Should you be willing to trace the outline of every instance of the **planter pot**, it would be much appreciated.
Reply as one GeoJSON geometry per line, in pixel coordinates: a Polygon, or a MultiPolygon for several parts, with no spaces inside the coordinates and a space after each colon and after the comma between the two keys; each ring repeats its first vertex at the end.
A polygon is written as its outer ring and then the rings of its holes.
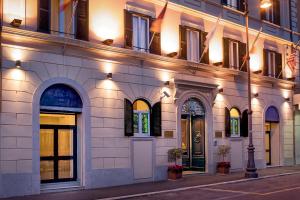
{"type": "Polygon", "coordinates": [[[175,180],[182,178],[182,172],[178,172],[170,170],[169,172],[168,170],[168,179],[175,180]]]}
{"type": "Polygon", "coordinates": [[[221,162],[217,164],[217,173],[224,174],[229,174],[230,170],[230,163],[228,162],[221,162]]]}

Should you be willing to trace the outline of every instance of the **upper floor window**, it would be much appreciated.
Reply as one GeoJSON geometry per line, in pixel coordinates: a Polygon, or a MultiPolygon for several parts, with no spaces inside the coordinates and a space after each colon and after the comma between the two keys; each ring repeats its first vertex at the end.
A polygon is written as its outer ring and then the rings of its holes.
{"type": "Polygon", "coordinates": [[[154,19],[150,16],[131,11],[125,10],[125,22],[124,26],[125,34],[125,48],[128,48],[145,52],[148,52],[159,55],[161,54],[161,48],[160,33],[155,33],[153,36],[153,33],[149,30],[151,26],[151,24],[154,19]],[[149,45],[150,39],[152,39],[152,42],[150,46],[149,45]]]}
{"type": "Polygon", "coordinates": [[[200,62],[200,59],[205,47],[204,42],[206,38],[207,33],[197,29],[185,26],[180,26],[180,58],[188,60],[188,61],[205,63],[208,64],[209,62],[209,56],[208,52],[210,51],[205,52],[200,62]]]}
{"type": "Polygon", "coordinates": [[[244,12],[245,10],[245,0],[221,0],[221,2],[222,4],[227,6],[238,10],[244,12]]]}
{"type": "Polygon", "coordinates": [[[200,45],[199,39],[200,39],[199,35],[199,31],[191,30],[192,29],[187,29],[187,60],[195,62],[199,62],[200,52],[199,43],[200,45]]]}
{"type": "Polygon", "coordinates": [[[275,24],[280,25],[280,1],[278,0],[272,0],[272,4],[269,8],[265,9],[261,9],[261,19],[264,20],[268,21],[275,24]]]}
{"type": "Polygon", "coordinates": [[[224,67],[238,70],[247,71],[246,65],[244,64],[243,66],[244,60],[244,58],[246,54],[246,44],[241,42],[240,41],[228,38],[223,38],[223,53],[224,61],[223,65],[224,67]]]}
{"type": "Polygon", "coordinates": [[[88,0],[69,1],[65,0],[39,0],[38,21],[38,31],[48,33],[55,34],[63,36],[72,37],[83,40],[88,40],[89,29],[88,26],[88,0]],[[65,9],[61,9],[62,6],[65,9]]]}
{"type": "Polygon", "coordinates": [[[268,76],[276,78],[282,78],[282,54],[278,53],[277,52],[266,49],[264,49],[264,67],[263,74],[266,76],[268,76]]]}
{"type": "Polygon", "coordinates": [[[136,50],[144,51],[148,51],[149,39],[149,18],[136,15],[134,15],[132,16],[133,24],[133,48],[136,50]]]}

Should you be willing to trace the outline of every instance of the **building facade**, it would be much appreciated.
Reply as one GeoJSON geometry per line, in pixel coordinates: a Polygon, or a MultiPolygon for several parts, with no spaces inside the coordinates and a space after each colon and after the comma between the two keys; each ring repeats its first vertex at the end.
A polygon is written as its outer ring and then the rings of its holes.
{"type": "MultiPolygon", "coordinates": [[[[247,70],[243,64],[246,45],[244,6],[243,1],[233,0],[222,1],[218,0],[173,0],[169,2],[160,33],[150,33],[151,24],[159,14],[165,4],[163,0],[80,0],[60,11],[60,6],[67,2],[63,0],[2,0],[1,73],[0,197],[35,194],[68,188],[87,189],[142,182],[163,180],[167,178],[168,150],[174,148],[183,148],[182,165],[188,170],[200,171],[204,173],[215,173],[216,164],[220,159],[217,153],[218,145],[230,145],[231,151],[227,158],[231,163],[231,171],[245,170],[247,161],[248,129],[247,120],[247,70]],[[215,26],[217,30],[206,46],[207,35],[215,26]]],[[[256,167],[294,165],[300,158],[297,126],[297,96],[294,89],[299,78],[299,61],[293,71],[287,64],[292,42],[300,38],[290,30],[296,31],[297,17],[296,0],[274,0],[272,7],[267,10],[259,10],[259,0],[252,0],[250,6],[250,45],[255,41],[261,27],[262,31],[252,49],[250,63],[252,74],[253,137],[256,167]]]]}

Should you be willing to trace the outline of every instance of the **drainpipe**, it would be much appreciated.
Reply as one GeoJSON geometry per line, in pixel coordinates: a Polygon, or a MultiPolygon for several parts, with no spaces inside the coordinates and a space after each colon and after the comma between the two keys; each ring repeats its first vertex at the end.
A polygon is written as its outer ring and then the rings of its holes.
{"type": "Polygon", "coordinates": [[[291,42],[293,42],[294,44],[293,35],[292,20],[292,2],[291,1],[293,0],[289,0],[289,21],[290,23],[289,24],[291,32],[290,33],[290,38],[291,42]]]}

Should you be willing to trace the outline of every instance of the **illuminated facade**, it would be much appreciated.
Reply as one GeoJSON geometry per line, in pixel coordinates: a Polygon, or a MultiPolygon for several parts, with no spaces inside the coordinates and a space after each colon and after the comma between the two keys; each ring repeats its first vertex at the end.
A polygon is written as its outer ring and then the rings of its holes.
{"type": "MultiPolygon", "coordinates": [[[[247,74],[243,62],[246,41],[242,1],[198,0],[180,1],[170,0],[160,33],[153,34],[148,29],[165,4],[163,0],[81,0],[68,6],[62,13],[59,8],[65,0],[2,0],[3,24],[1,42],[2,63],[0,159],[0,197],[34,194],[66,188],[95,188],[167,179],[167,151],[172,148],[182,148],[184,153],[182,163],[186,170],[215,173],[216,164],[220,159],[217,153],[218,146],[224,144],[230,145],[231,152],[227,159],[231,164],[231,171],[245,170],[247,160],[247,74]],[[222,17],[215,33],[209,42],[208,51],[204,53],[206,36],[215,26],[218,16],[222,17]]],[[[259,11],[259,0],[253,0],[250,6],[250,46],[262,26],[262,31],[250,56],[253,97],[253,133],[255,149],[256,168],[271,166],[293,165],[299,156],[295,150],[298,144],[294,128],[294,87],[299,79],[299,61],[294,72],[286,65],[292,40],[299,40],[296,33],[291,40],[291,22],[297,24],[296,18],[289,18],[290,9],[297,16],[296,0],[274,1],[273,7],[265,11],[259,11]]]]}

